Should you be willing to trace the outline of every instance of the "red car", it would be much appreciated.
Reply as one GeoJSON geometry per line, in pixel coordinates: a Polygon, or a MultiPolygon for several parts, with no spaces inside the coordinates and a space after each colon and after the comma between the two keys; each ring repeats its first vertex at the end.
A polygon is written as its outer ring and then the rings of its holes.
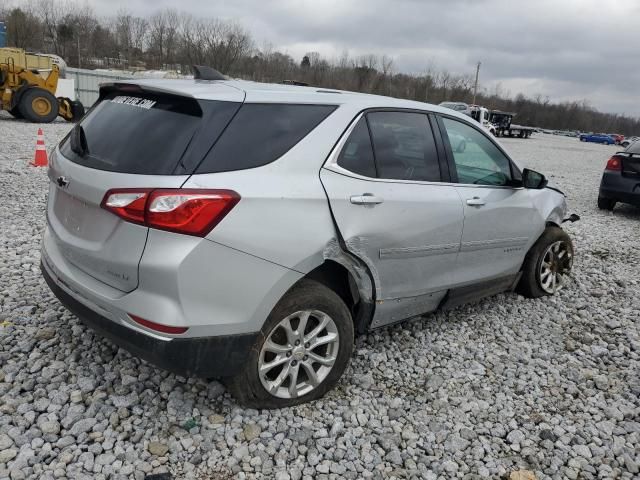
{"type": "Polygon", "coordinates": [[[624,135],[618,134],[608,134],[615,140],[615,144],[618,145],[620,145],[624,140],[625,139],[624,135]]]}

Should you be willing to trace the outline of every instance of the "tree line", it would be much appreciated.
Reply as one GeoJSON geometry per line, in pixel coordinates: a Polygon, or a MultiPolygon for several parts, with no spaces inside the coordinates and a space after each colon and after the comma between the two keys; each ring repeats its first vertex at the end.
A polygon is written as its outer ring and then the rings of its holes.
{"type": "MultiPolygon", "coordinates": [[[[437,104],[446,100],[471,102],[473,97],[473,79],[471,75],[459,75],[429,66],[420,75],[397,72],[392,58],[385,55],[363,55],[354,57],[346,53],[335,59],[324,58],[317,52],[309,52],[299,60],[268,45],[258,47],[248,31],[239,24],[214,18],[203,18],[172,9],[158,10],[146,17],[136,16],[123,10],[108,18],[99,18],[87,4],[69,0],[22,0],[15,6],[11,0],[0,0],[0,19],[6,22],[8,45],[40,52],[53,53],[63,57],[69,66],[86,68],[147,69],[169,69],[189,74],[192,64],[209,65],[230,76],[264,82],[298,81],[317,86],[379,94],[437,104]]],[[[487,107],[516,113],[515,123],[550,129],[624,133],[628,135],[640,135],[640,119],[629,116],[599,112],[587,100],[568,102],[552,102],[548,97],[531,93],[512,96],[498,85],[492,88],[480,88],[475,102],[487,107]]]]}

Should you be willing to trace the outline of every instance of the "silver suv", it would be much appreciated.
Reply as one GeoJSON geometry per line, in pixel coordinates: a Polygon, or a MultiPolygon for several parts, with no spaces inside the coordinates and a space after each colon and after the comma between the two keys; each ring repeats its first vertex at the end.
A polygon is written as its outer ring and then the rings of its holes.
{"type": "Polygon", "coordinates": [[[50,185],[42,255],[42,274],[59,300],[94,330],[147,361],[180,374],[223,378],[241,404],[269,408],[293,405],[320,397],[335,385],[350,360],[355,335],[432,311],[513,289],[530,298],[552,294],[562,287],[572,266],[573,242],[560,227],[567,212],[563,193],[547,187],[544,175],[517,166],[497,142],[469,117],[445,108],[398,99],[297,86],[269,85],[238,81],[150,80],[104,85],[98,102],[55,150],[49,171],[50,185]],[[450,138],[464,139],[465,149],[452,148],[450,138]]]}

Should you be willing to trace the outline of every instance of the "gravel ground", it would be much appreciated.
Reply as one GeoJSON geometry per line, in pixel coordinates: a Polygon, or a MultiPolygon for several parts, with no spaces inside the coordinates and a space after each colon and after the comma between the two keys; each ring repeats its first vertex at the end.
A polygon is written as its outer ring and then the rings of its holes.
{"type": "MultiPolygon", "coordinates": [[[[583,220],[567,227],[575,240],[577,254],[573,282],[556,297],[530,301],[511,293],[359,337],[352,363],[338,388],[320,402],[275,412],[240,409],[219,383],[182,378],[151,367],[96,336],[58,304],[42,280],[38,271],[40,235],[45,222],[46,170],[26,166],[33,154],[37,126],[16,121],[0,113],[0,203],[4,209],[0,222],[0,478],[143,478],[149,474],[169,471],[179,478],[320,478],[505,478],[516,470],[530,470],[539,478],[640,478],[640,274],[640,209],[620,206],[613,214],[599,212],[595,205],[601,169],[614,148],[541,134],[529,140],[504,140],[504,144],[520,162],[544,172],[568,195],[571,211],[581,215],[583,220]]],[[[43,126],[48,147],[67,132],[70,124],[58,123],[43,126]]]]}

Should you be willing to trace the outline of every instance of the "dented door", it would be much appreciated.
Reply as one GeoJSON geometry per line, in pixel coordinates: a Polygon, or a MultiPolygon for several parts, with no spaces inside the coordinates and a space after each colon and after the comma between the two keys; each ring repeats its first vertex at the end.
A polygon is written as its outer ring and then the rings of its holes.
{"type": "Polygon", "coordinates": [[[321,173],[321,179],[327,193],[337,225],[349,251],[367,264],[375,280],[377,305],[374,326],[410,317],[430,310],[436,307],[447,288],[451,285],[462,232],[463,207],[454,187],[446,185],[384,182],[366,180],[347,176],[324,168],[321,173]]]}
{"type": "Polygon", "coordinates": [[[394,111],[369,111],[357,119],[335,149],[320,175],[340,234],[348,250],[368,265],[376,287],[376,307],[372,323],[373,327],[402,320],[436,309],[454,279],[454,273],[463,227],[463,206],[454,186],[443,182],[442,166],[431,124],[427,116],[416,112],[394,111]]]}

